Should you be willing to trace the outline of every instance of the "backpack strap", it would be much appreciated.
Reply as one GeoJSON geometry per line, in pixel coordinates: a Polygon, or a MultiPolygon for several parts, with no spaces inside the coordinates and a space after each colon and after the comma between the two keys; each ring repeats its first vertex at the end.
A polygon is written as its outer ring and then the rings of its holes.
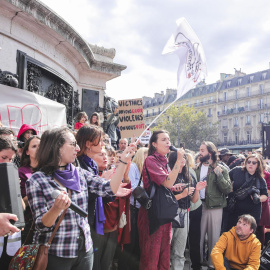
{"type": "Polygon", "coordinates": [[[148,178],[149,186],[150,189],[151,187],[150,194],[149,198],[152,199],[154,197],[155,191],[156,190],[155,183],[151,181],[149,173],[146,166],[146,160],[144,164],[148,178]]]}

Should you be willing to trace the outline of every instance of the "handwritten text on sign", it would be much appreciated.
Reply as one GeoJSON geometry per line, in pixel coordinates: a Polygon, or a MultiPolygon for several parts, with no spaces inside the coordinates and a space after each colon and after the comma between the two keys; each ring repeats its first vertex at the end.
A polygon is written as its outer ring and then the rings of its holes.
{"type": "Polygon", "coordinates": [[[131,100],[122,100],[118,101],[119,107],[119,126],[121,134],[121,138],[129,138],[135,136],[139,137],[144,130],[145,126],[143,115],[143,103],[142,99],[133,99],[131,100]]]}
{"type": "Polygon", "coordinates": [[[66,126],[66,115],[65,106],[39,95],[29,92],[25,90],[14,88],[4,85],[0,85],[0,120],[4,127],[8,127],[12,129],[15,133],[17,135],[20,128],[23,124],[28,124],[33,126],[37,131],[39,135],[43,133],[46,129],[50,129],[54,127],[66,126]]]}

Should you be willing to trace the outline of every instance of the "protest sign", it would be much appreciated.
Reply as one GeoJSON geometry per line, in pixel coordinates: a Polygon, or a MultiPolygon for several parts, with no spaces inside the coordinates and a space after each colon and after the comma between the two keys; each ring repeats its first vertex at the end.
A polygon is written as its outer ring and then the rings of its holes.
{"type": "Polygon", "coordinates": [[[149,144],[149,141],[151,137],[152,133],[150,130],[146,130],[145,132],[140,139],[140,142],[144,145],[149,144]]]}
{"type": "Polygon", "coordinates": [[[119,109],[118,114],[119,112],[119,126],[122,138],[129,138],[135,136],[140,136],[143,131],[144,131],[145,127],[145,125],[143,115],[143,102],[141,98],[140,99],[122,100],[118,101],[119,109]]]}
{"type": "Polygon", "coordinates": [[[20,128],[23,124],[28,124],[33,126],[37,131],[40,136],[45,130],[55,127],[66,126],[66,110],[65,106],[59,103],[46,98],[40,95],[24,90],[3,85],[0,84],[0,120],[4,127],[11,128],[14,132],[16,136],[20,128]]]}

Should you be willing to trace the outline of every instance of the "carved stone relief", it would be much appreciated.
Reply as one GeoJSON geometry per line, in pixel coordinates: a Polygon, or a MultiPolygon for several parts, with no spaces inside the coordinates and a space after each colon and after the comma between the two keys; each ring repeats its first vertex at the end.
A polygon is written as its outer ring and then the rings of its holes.
{"type": "Polygon", "coordinates": [[[16,74],[14,74],[8,71],[2,71],[0,68],[0,84],[7,85],[7,86],[16,87],[17,89],[18,85],[18,75],[16,74]]]}

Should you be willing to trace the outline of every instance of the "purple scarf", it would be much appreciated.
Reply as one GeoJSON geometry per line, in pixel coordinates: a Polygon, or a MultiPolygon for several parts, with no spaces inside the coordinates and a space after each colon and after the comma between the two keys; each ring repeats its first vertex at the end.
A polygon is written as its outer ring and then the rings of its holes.
{"type": "Polygon", "coordinates": [[[69,189],[79,192],[81,192],[80,182],[78,173],[76,168],[73,164],[69,164],[66,166],[66,170],[60,171],[61,170],[56,170],[53,175],[62,185],[69,189]]]}
{"type": "MultiPolygon", "coordinates": [[[[96,223],[95,222],[96,227],[95,227],[97,234],[104,235],[104,225],[106,218],[104,213],[104,209],[103,204],[102,197],[98,197],[96,201],[96,211],[95,215],[96,223]]],[[[99,175],[99,172],[97,164],[94,161],[94,160],[86,155],[84,155],[81,157],[83,162],[89,167],[90,167],[95,175],[99,175]]]]}
{"type": "Polygon", "coordinates": [[[97,234],[104,235],[104,226],[103,224],[105,223],[106,217],[105,217],[103,204],[102,197],[98,197],[96,201],[96,230],[97,234]]]}
{"type": "Polygon", "coordinates": [[[94,161],[94,160],[86,155],[84,155],[83,154],[82,159],[85,163],[86,165],[92,169],[94,174],[97,175],[98,175],[99,172],[97,164],[94,161]]]}

